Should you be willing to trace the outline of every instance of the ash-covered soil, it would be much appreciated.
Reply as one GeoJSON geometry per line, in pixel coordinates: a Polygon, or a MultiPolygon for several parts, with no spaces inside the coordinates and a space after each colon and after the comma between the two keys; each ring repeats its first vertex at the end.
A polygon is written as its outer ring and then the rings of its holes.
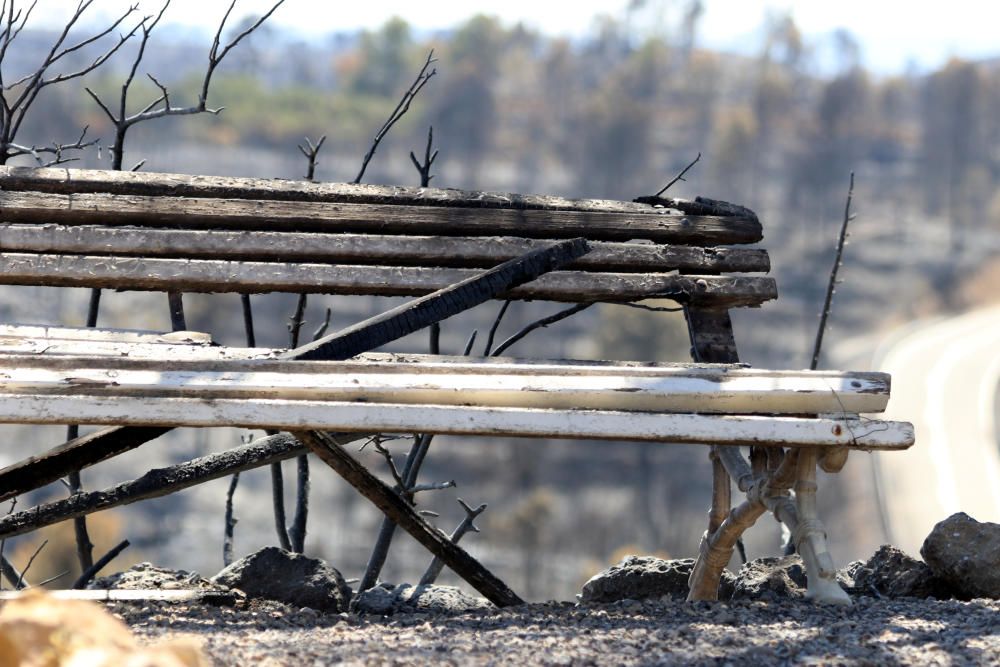
{"type": "Polygon", "coordinates": [[[817,606],[803,601],[710,603],[688,603],[665,599],[580,606],[569,603],[547,603],[458,615],[410,614],[385,617],[344,614],[323,615],[311,610],[253,601],[229,608],[171,603],[117,604],[108,606],[146,642],[185,635],[202,641],[204,653],[216,665],[415,665],[438,664],[473,665],[652,665],[981,665],[1000,664],[1000,601],[984,600],[880,599],[861,597],[850,607],[817,606]]]}

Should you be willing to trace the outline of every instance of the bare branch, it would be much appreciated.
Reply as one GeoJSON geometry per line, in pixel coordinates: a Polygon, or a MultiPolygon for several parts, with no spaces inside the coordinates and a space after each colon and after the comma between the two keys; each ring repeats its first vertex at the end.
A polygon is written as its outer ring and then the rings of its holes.
{"type": "Polygon", "coordinates": [[[594,303],[581,303],[532,323],[522,329],[507,339],[497,347],[491,356],[499,356],[514,344],[536,329],[543,328],[562,320],[590,307],[594,303]]]}
{"type": "Polygon", "coordinates": [[[391,453],[382,443],[381,438],[376,438],[373,444],[376,452],[383,456],[388,466],[390,473],[394,480],[397,491],[404,492],[406,489],[406,484],[397,467],[391,453]]]}
{"type": "Polygon", "coordinates": [[[428,187],[433,177],[430,173],[432,165],[438,154],[437,149],[432,152],[433,136],[433,126],[429,126],[428,136],[426,145],[424,159],[422,163],[416,158],[415,154],[411,151],[410,156],[412,162],[420,175],[420,183],[421,187],[428,187]]]}
{"type": "Polygon", "coordinates": [[[445,490],[451,488],[455,488],[457,485],[453,479],[448,481],[435,483],[429,483],[416,485],[408,489],[408,493],[412,495],[423,492],[445,490]]]}
{"type": "Polygon", "coordinates": [[[35,551],[29,559],[25,567],[22,571],[19,579],[15,586],[16,589],[20,589],[24,588],[24,578],[38,555],[45,547],[48,543],[48,540],[44,540],[41,544],[35,551]]]}
{"type": "Polygon", "coordinates": [[[307,159],[308,163],[307,171],[305,176],[308,181],[313,181],[317,164],[317,160],[318,154],[328,136],[324,135],[314,144],[308,136],[305,137],[305,141],[308,147],[308,149],[299,144],[297,147],[307,159]]]}
{"type": "Polygon", "coordinates": [[[436,73],[436,69],[428,70],[432,64],[437,61],[433,58],[433,50],[431,50],[425,62],[414,81],[404,94],[393,111],[375,135],[370,148],[363,160],[360,170],[353,183],[360,183],[371,160],[381,142],[394,125],[406,114],[412,101],[424,86],[436,73]]]}
{"type": "Polygon", "coordinates": [[[17,590],[20,582],[20,588],[31,586],[24,581],[23,574],[17,570],[11,562],[0,552],[0,572],[11,584],[17,590]]]}
{"type": "MultiPolygon", "coordinates": [[[[487,509],[487,504],[482,504],[474,509],[467,504],[459,497],[457,500],[464,510],[466,515],[450,536],[450,540],[456,545],[462,538],[468,532],[480,533],[480,529],[474,525],[474,521],[481,513],[487,509]]],[[[434,583],[442,570],[444,563],[439,558],[434,557],[419,582],[419,586],[430,585],[434,583]]]]}
{"type": "Polygon", "coordinates": [[[850,175],[850,179],[842,225],[839,236],[834,262],[831,270],[823,307],[821,313],[810,366],[811,370],[817,370],[824,334],[831,309],[839,269],[842,264],[843,252],[848,234],[848,226],[853,217],[851,213],[851,208],[854,186],[854,171],[850,175]]]}
{"type": "Polygon", "coordinates": [[[123,551],[130,546],[129,540],[123,540],[97,561],[92,566],[82,573],[80,577],[72,584],[72,589],[83,589],[96,575],[102,569],[123,551]]]}
{"type": "Polygon", "coordinates": [[[699,152],[695,159],[690,163],[676,176],[654,195],[656,197],[660,196],[676,183],[679,181],[687,181],[683,178],[686,174],[701,158],[702,154],[699,152]]]}
{"type": "Polygon", "coordinates": [[[233,557],[233,549],[234,527],[238,521],[234,515],[234,510],[233,497],[237,487],[240,473],[238,472],[232,476],[226,495],[225,512],[225,522],[223,548],[223,561],[224,567],[228,567],[232,563],[233,557]]]}
{"type": "Polygon", "coordinates": [[[325,315],[324,320],[320,326],[312,333],[312,340],[316,341],[324,336],[329,326],[331,318],[332,310],[328,307],[325,311],[325,315]]]}
{"type": "Polygon", "coordinates": [[[504,301],[504,303],[500,309],[490,329],[483,354],[485,356],[490,356],[496,333],[509,306],[513,302],[509,299],[504,301]]]}

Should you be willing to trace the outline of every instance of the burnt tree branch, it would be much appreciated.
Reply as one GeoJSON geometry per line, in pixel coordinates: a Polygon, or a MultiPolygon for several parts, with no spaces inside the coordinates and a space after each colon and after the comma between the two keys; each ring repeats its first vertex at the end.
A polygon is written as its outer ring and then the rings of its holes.
{"type": "Polygon", "coordinates": [[[371,145],[363,160],[358,174],[352,182],[356,184],[360,183],[370,162],[382,141],[394,125],[408,112],[410,105],[428,81],[436,75],[436,69],[430,69],[431,65],[436,61],[433,57],[433,50],[431,50],[416,78],[401,98],[392,112],[373,137],[371,145]]]}

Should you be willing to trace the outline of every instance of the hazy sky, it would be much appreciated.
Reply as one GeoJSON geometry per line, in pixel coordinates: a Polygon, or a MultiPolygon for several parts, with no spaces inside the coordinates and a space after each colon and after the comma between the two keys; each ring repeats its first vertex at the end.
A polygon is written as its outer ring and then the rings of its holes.
{"type": "MultiPolygon", "coordinates": [[[[847,27],[861,42],[864,64],[883,73],[902,70],[909,62],[931,68],[950,56],[984,57],[1000,53],[1000,3],[996,0],[950,0],[945,4],[892,0],[706,0],[706,11],[700,29],[701,44],[751,54],[759,48],[759,28],[767,11],[790,11],[803,32],[813,38],[847,27]]],[[[580,36],[592,29],[594,16],[602,12],[622,16],[627,0],[579,0],[551,2],[540,0],[467,1],[403,0],[337,2],[333,0],[287,0],[273,17],[274,22],[311,34],[378,26],[394,14],[402,17],[419,29],[443,29],[479,12],[494,14],[510,24],[520,20],[548,34],[580,36]]],[[[230,0],[173,0],[165,21],[213,28],[230,0]]],[[[75,0],[40,0],[36,13],[35,23],[60,20],[77,4],[75,0]]],[[[272,0],[238,0],[236,14],[259,12],[270,6],[272,0]]],[[[126,6],[127,2],[119,0],[96,0],[94,14],[126,6]]],[[[160,0],[138,0],[146,13],[159,9],[160,0]]],[[[650,0],[647,4],[666,6],[684,4],[667,0],[650,0]]]]}

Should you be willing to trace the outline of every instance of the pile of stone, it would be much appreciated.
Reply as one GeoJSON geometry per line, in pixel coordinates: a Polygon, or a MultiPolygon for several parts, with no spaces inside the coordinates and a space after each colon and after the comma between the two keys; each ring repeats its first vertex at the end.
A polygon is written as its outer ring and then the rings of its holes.
{"type": "MultiPolygon", "coordinates": [[[[921,550],[922,561],[912,557],[892,546],[884,545],[868,561],[855,561],[838,573],[838,582],[850,595],[883,598],[926,598],[967,600],[977,598],[1000,599],[1000,524],[981,523],[963,513],[958,513],[937,524],[923,543],[921,550]]],[[[667,560],[651,557],[629,556],[616,565],[596,575],[585,584],[579,597],[581,603],[605,603],[631,599],[667,598],[680,601],[686,598],[688,576],[693,566],[692,559],[667,560]]],[[[800,556],[795,555],[779,558],[764,558],[747,562],[735,575],[725,571],[720,590],[719,600],[778,600],[804,598],[806,591],[806,572],[800,556]]]]}

